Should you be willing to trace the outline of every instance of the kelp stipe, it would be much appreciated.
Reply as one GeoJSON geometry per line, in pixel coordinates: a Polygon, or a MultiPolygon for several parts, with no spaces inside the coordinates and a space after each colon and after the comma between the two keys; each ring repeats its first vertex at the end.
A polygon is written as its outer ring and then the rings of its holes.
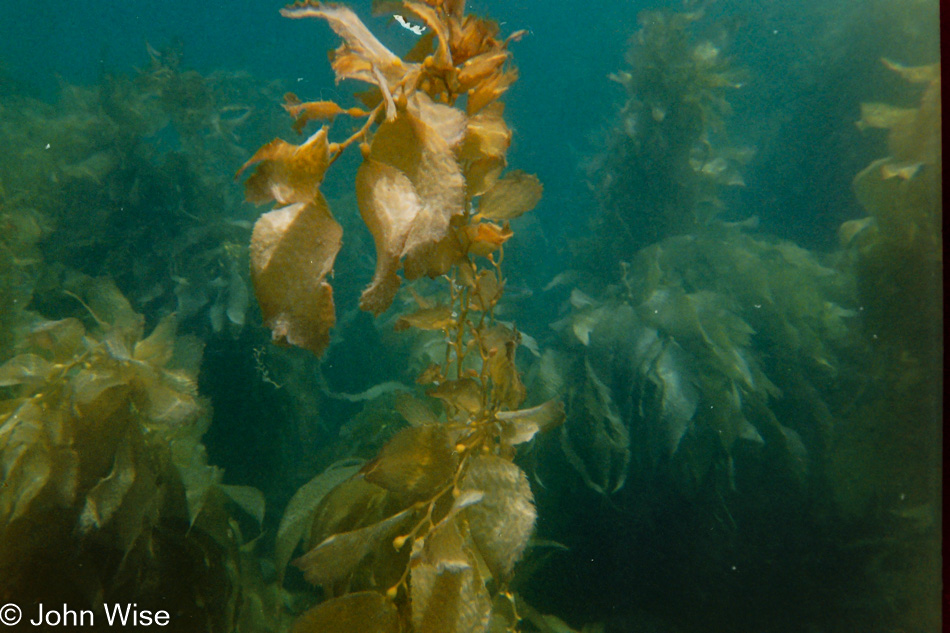
{"type": "Polygon", "coordinates": [[[526,475],[512,462],[516,446],[563,420],[563,408],[555,400],[530,409],[519,409],[527,395],[514,361],[520,334],[493,318],[505,284],[501,268],[503,245],[513,235],[507,221],[532,209],[542,195],[538,178],[519,171],[502,174],[511,137],[499,98],[517,77],[506,45],[520,33],[499,40],[497,24],[465,13],[464,1],[402,4],[430,30],[402,60],[380,43],[352,11],[341,5],[305,1],[281,10],[287,18],[323,18],[344,41],[330,56],[338,79],[355,79],[372,85],[359,107],[346,108],[328,101],[304,103],[288,94],[285,106],[301,132],[308,122],[345,115],[366,120],[354,135],[333,143],[325,126],[297,146],[278,139],[262,147],[244,167],[260,163],[245,184],[249,201],[275,201],[279,207],[258,219],[252,241],[252,270],[258,301],[276,342],[323,352],[335,319],[332,289],[327,281],[340,248],[342,232],[319,189],[327,169],[352,145],[358,145],[364,159],[354,180],[359,211],[376,244],[376,275],[360,298],[360,307],[377,315],[389,308],[401,284],[399,269],[408,278],[442,278],[447,291],[438,300],[415,295],[417,309],[399,319],[396,327],[441,332],[446,342],[443,360],[425,368],[417,380],[443,405],[441,417],[412,398],[401,399],[399,409],[410,425],[396,434],[368,464],[333,467],[302,488],[291,502],[278,533],[277,562],[281,573],[298,542],[304,539],[309,551],[294,563],[312,583],[322,586],[329,599],[300,616],[295,631],[339,630],[441,632],[485,631],[492,616],[513,628],[519,619],[507,584],[533,530],[536,513],[526,475]]]}
{"type": "Polygon", "coordinates": [[[588,173],[599,201],[599,213],[593,218],[594,238],[578,250],[582,258],[594,258],[594,270],[606,251],[616,259],[630,260],[639,248],[670,236],[698,231],[723,210],[718,195],[723,186],[743,186],[739,168],[752,157],[752,149],[728,147],[724,140],[724,120],[731,110],[727,99],[729,92],[742,86],[745,73],[735,67],[720,44],[694,37],[694,24],[703,17],[703,10],[688,13],[659,10],[642,12],[639,17],[640,28],[631,39],[627,69],[609,76],[624,87],[627,97],[614,128],[609,131],[604,152],[590,161],[588,173]]]}

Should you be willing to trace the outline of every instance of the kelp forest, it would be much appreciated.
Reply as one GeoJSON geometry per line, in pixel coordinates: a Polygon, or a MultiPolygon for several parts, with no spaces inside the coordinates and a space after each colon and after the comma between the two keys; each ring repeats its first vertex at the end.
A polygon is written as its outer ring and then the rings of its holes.
{"type": "Polygon", "coordinates": [[[320,33],[302,63],[333,74],[325,84],[237,69],[204,69],[185,38],[143,43],[130,71],[102,68],[93,83],[59,77],[54,91],[36,90],[0,58],[0,599],[0,622],[14,630],[164,628],[182,633],[685,633],[713,631],[920,633],[941,631],[943,353],[941,79],[937,2],[930,0],[879,0],[820,14],[781,86],[763,70],[777,61],[751,45],[760,15],[741,2],[622,3],[621,49],[600,51],[613,70],[583,75],[607,99],[593,120],[571,120],[572,102],[593,98],[543,87],[572,68],[534,58],[562,47],[527,17],[549,10],[453,0],[417,0],[334,3],[305,0],[267,9],[288,33],[320,33]],[[562,113],[565,120],[543,132],[557,143],[535,139],[536,123],[562,113]],[[141,618],[118,624],[109,614],[116,604],[141,618]]]}

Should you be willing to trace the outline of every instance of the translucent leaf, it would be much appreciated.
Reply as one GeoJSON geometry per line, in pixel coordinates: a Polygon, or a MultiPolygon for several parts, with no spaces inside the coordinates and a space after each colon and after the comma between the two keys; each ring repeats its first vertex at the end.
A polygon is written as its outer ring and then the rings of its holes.
{"type": "Polygon", "coordinates": [[[371,483],[359,476],[345,480],[330,491],[319,505],[313,516],[313,521],[306,544],[306,549],[312,549],[333,534],[349,531],[375,523],[392,514],[390,493],[381,487],[371,483]]]}
{"type": "Polygon", "coordinates": [[[289,502],[282,517],[277,531],[274,556],[276,569],[281,576],[295,549],[311,525],[318,506],[329,492],[338,485],[356,473],[363,464],[358,463],[345,465],[334,464],[299,488],[289,502]]]}
{"type": "Polygon", "coordinates": [[[629,432],[621,419],[607,387],[597,376],[585,358],[587,380],[579,398],[573,399],[568,422],[561,430],[561,446],[568,461],[590,488],[602,494],[608,494],[618,491],[625,483],[631,456],[629,432]]]}
{"type": "Polygon", "coordinates": [[[245,183],[245,194],[248,201],[259,205],[272,200],[281,205],[310,202],[318,194],[319,188],[329,163],[329,151],[326,128],[322,128],[300,145],[294,145],[280,139],[275,139],[262,147],[242,166],[237,175],[256,163],[260,163],[245,183]]]}
{"type": "Polygon", "coordinates": [[[332,288],[324,279],[331,271],[341,244],[342,228],[333,218],[321,194],[317,191],[312,203],[298,203],[272,211],[261,216],[255,225],[251,245],[251,269],[257,297],[265,323],[272,331],[273,339],[278,343],[296,345],[320,354],[329,342],[329,331],[335,322],[332,288]]]}
{"type": "Polygon", "coordinates": [[[428,533],[425,540],[415,542],[410,574],[413,629],[418,633],[466,633],[481,632],[487,629],[491,606],[489,595],[475,565],[471,552],[467,550],[455,519],[442,522],[428,533]]]}
{"type": "Polygon", "coordinates": [[[367,116],[368,113],[358,108],[344,109],[334,102],[330,101],[302,102],[292,93],[286,93],[284,106],[288,113],[295,118],[293,128],[301,134],[307,123],[313,120],[331,120],[340,114],[345,113],[353,117],[367,116]]]}
{"type": "Polygon", "coordinates": [[[394,329],[398,331],[411,327],[423,330],[441,330],[452,326],[455,322],[455,318],[451,306],[443,305],[439,305],[421,309],[407,315],[400,317],[396,322],[394,329]]]}
{"type": "Polygon", "coordinates": [[[463,90],[467,90],[493,74],[507,61],[509,54],[505,49],[494,49],[470,58],[461,65],[458,75],[459,84],[463,90]]]}
{"type": "Polygon", "coordinates": [[[415,426],[434,425],[439,423],[438,417],[426,403],[406,393],[401,393],[396,396],[394,405],[396,410],[410,425],[415,426]]]}
{"type": "MultiPolygon", "coordinates": [[[[337,4],[325,4],[318,2],[307,2],[287,6],[280,10],[282,16],[294,19],[313,17],[325,19],[336,34],[345,41],[345,54],[351,54],[368,66],[377,68],[390,80],[398,81],[406,69],[403,62],[374,36],[350,8],[337,4]]],[[[351,78],[363,79],[362,75],[342,73],[335,67],[339,79],[351,78]]]]}
{"type": "Polygon", "coordinates": [[[100,419],[109,419],[116,410],[127,403],[130,387],[127,380],[110,371],[103,371],[92,368],[82,370],[70,381],[71,395],[71,403],[82,416],[95,416],[100,419]]]}
{"type": "Polygon", "coordinates": [[[134,347],[133,356],[135,360],[146,362],[156,367],[164,367],[171,359],[174,352],[175,334],[177,325],[175,315],[171,314],[163,318],[153,330],[148,337],[137,342],[134,347]]]}
{"type": "MultiPolygon", "coordinates": [[[[377,254],[376,272],[373,281],[363,294],[360,303],[362,308],[377,314],[388,308],[400,283],[396,274],[401,258],[406,257],[406,270],[413,269],[413,276],[420,274],[444,274],[446,267],[445,255],[451,253],[451,243],[447,242],[450,219],[464,211],[464,180],[447,140],[439,132],[447,123],[439,116],[432,115],[431,123],[410,112],[401,112],[394,121],[382,123],[374,136],[370,155],[357,172],[357,200],[362,218],[373,236],[377,254]]],[[[421,116],[440,110],[422,108],[416,111],[421,116]]]]}
{"type": "Polygon", "coordinates": [[[21,354],[12,358],[0,366],[0,387],[6,387],[23,384],[40,384],[44,382],[52,367],[47,360],[34,354],[21,354]]]}
{"type": "Polygon", "coordinates": [[[240,507],[243,511],[253,518],[259,527],[263,525],[263,521],[265,512],[265,499],[263,493],[259,490],[253,487],[248,486],[226,485],[221,485],[220,488],[230,500],[240,507]]]}
{"type": "Polygon", "coordinates": [[[502,423],[502,441],[509,445],[515,445],[529,441],[538,433],[560,425],[565,419],[564,403],[559,400],[551,400],[543,404],[532,408],[513,411],[500,411],[495,415],[502,423]]]}
{"type": "Polygon", "coordinates": [[[444,427],[435,425],[405,428],[392,438],[381,450],[378,456],[364,467],[362,471],[366,480],[414,501],[426,499],[447,486],[456,472],[458,457],[444,427]]]}
{"type": "Polygon", "coordinates": [[[451,106],[435,102],[423,92],[415,92],[408,98],[407,109],[409,113],[428,127],[432,132],[440,137],[447,147],[455,149],[466,136],[467,128],[467,118],[464,112],[451,106]]]}
{"type": "Polygon", "coordinates": [[[467,519],[471,532],[471,536],[493,575],[504,583],[510,576],[514,565],[521,556],[533,531],[537,514],[528,480],[523,471],[511,462],[492,455],[477,455],[469,459],[460,487],[463,491],[472,490],[484,491],[484,495],[480,502],[466,508],[461,514],[467,519]]]}
{"type": "Polygon", "coordinates": [[[452,407],[474,414],[480,411],[483,405],[482,396],[482,389],[478,382],[471,378],[461,378],[463,379],[446,381],[435,388],[428,391],[428,395],[442,400],[452,407]]]}
{"type": "Polygon", "coordinates": [[[482,80],[468,96],[466,107],[469,114],[474,114],[500,97],[518,78],[518,70],[512,67],[505,70],[499,70],[482,80]]]}
{"type": "Polygon", "coordinates": [[[78,525],[81,532],[87,533],[94,529],[99,529],[108,524],[125,499],[135,480],[136,474],[132,454],[131,444],[126,437],[116,449],[112,470],[108,476],[98,481],[87,494],[84,508],[78,520],[78,525]]]}
{"type": "Polygon", "coordinates": [[[400,629],[396,607],[381,594],[374,592],[359,592],[328,600],[307,611],[297,619],[292,628],[292,633],[399,633],[400,629]]]}
{"type": "Polygon", "coordinates": [[[294,565],[301,569],[307,581],[319,586],[328,586],[339,580],[348,578],[368,556],[384,541],[388,542],[415,510],[409,508],[377,523],[351,531],[335,534],[326,539],[303,556],[294,561],[294,565]]]}
{"type": "Polygon", "coordinates": [[[464,227],[464,231],[469,243],[468,250],[471,254],[484,257],[495,251],[511,237],[513,233],[506,223],[504,227],[488,222],[480,222],[476,224],[470,224],[464,227]]]}
{"type": "Polygon", "coordinates": [[[403,3],[406,8],[424,21],[438,39],[438,45],[434,58],[435,67],[441,69],[450,69],[454,67],[451,54],[449,50],[449,38],[447,24],[441,20],[434,9],[426,4],[411,0],[407,0],[403,3]]]}
{"type": "Polygon", "coordinates": [[[45,414],[32,400],[28,400],[5,419],[0,427],[0,481],[0,522],[8,524],[27,513],[35,499],[46,486],[52,473],[52,467],[48,450],[44,439],[45,433],[41,426],[45,414]]]}
{"type": "Polygon", "coordinates": [[[541,198],[543,191],[543,187],[537,176],[516,170],[507,174],[496,182],[493,187],[482,196],[479,201],[478,213],[480,217],[496,220],[506,220],[515,218],[533,209],[541,198]]]}
{"type": "Polygon", "coordinates": [[[26,338],[31,348],[50,352],[55,361],[61,362],[72,358],[78,351],[85,333],[85,329],[80,320],[73,318],[54,321],[43,321],[29,329],[26,338]]]}
{"type": "Polygon", "coordinates": [[[882,61],[887,68],[897,73],[905,80],[912,83],[929,83],[940,79],[940,63],[922,66],[909,67],[882,57],[882,61]]]}
{"type": "Polygon", "coordinates": [[[109,278],[93,279],[80,278],[78,291],[81,296],[70,293],[75,298],[80,300],[102,329],[108,330],[102,339],[111,355],[124,361],[129,358],[132,344],[142,338],[144,318],[135,312],[126,298],[109,278]]]}
{"type": "Polygon", "coordinates": [[[143,411],[151,422],[170,426],[179,426],[194,422],[201,413],[201,408],[195,396],[187,392],[156,379],[152,379],[146,382],[145,389],[147,396],[147,404],[143,411]]]}

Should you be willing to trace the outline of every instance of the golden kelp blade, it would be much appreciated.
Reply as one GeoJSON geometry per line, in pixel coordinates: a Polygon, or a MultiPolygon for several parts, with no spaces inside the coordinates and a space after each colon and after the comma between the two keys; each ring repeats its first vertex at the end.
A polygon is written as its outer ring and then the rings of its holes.
{"type": "Polygon", "coordinates": [[[341,244],[342,228],[332,217],[323,196],[317,191],[311,203],[299,202],[264,214],[255,225],[252,237],[251,252],[252,278],[265,323],[272,331],[274,340],[279,343],[299,346],[320,354],[329,342],[329,331],[335,322],[332,288],[324,279],[331,271],[341,244]]]}
{"type": "Polygon", "coordinates": [[[312,524],[314,515],[319,505],[330,491],[357,472],[362,465],[358,462],[354,463],[337,463],[330,466],[323,472],[312,479],[298,490],[291,499],[286,508],[277,531],[274,550],[274,563],[278,574],[281,578],[294,550],[312,524]]]}
{"type": "Polygon", "coordinates": [[[487,219],[500,220],[506,220],[515,218],[533,209],[541,198],[543,191],[543,187],[536,175],[526,173],[520,170],[516,170],[507,174],[495,183],[493,187],[480,198],[478,211],[480,216],[487,219]]]}
{"type": "Polygon", "coordinates": [[[393,328],[398,331],[412,327],[424,330],[441,330],[451,326],[455,323],[455,318],[451,307],[446,305],[439,305],[420,309],[407,315],[400,317],[393,328]]]}
{"type": "Polygon", "coordinates": [[[458,457],[443,426],[429,425],[405,428],[398,433],[383,447],[378,456],[363,468],[364,478],[411,501],[426,499],[448,485],[457,468],[458,457]]]}
{"type": "Polygon", "coordinates": [[[292,633],[399,633],[400,628],[397,611],[394,605],[379,593],[369,591],[350,594],[326,601],[304,613],[294,624],[292,633]]]}
{"type": "Polygon", "coordinates": [[[529,441],[539,432],[543,432],[560,425],[565,420],[565,411],[563,402],[556,400],[551,400],[543,404],[528,409],[498,412],[496,416],[502,423],[502,441],[511,446],[529,441]]]}
{"type": "Polygon", "coordinates": [[[302,570],[307,581],[317,585],[328,586],[339,580],[343,580],[350,576],[371,553],[380,545],[390,545],[387,542],[414,511],[410,508],[374,524],[348,532],[334,534],[292,563],[302,570]]]}
{"type": "Polygon", "coordinates": [[[482,389],[477,381],[471,378],[464,378],[457,380],[447,381],[426,393],[432,397],[438,398],[454,408],[473,414],[478,413],[482,408],[482,389]]]}
{"type": "Polygon", "coordinates": [[[369,114],[358,108],[344,109],[333,101],[301,102],[295,94],[287,92],[285,96],[284,108],[295,120],[293,127],[298,133],[302,133],[307,123],[313,120],[332,120],[337,116],[344,113],[352,117],[363,117],[369,114]]]}
{"type": "Polygon", "coordinates": [[[405,68],[402,61],[374,36],[351,9],[342,5],[308,1],[297,2],[280,10],[282,16],[294,19],[312,17],[325,19],[336,34],[343,39],[350,52],[369,65],[377,68],[385,75],[401,76],[405,68]]]}
{"type": "Polygon", "coordinates": [[[468,252],[474,255],[485,257],[495,251],[514,234],[507,224],[503,227],[489,222],[481,222],[477,224],[471,224],[463,228],[465,235],[468,240],[468,252]]]}
{"type": "Polygon", "coordinates": [[[490,614],[491,604],[484,582],[478,573],[473,554],[466,545],[454,518],[440,522],[422,541],[417,541],[414,545],[410,568],[412,591],[412,616],[413,630],[417,633],[465,633],[486,630],[490,614]]]}
{"type": "Polygon", "coordinates": [[[357,173],[357,200],[361,215],[374,238],[377,254],[377,265],[374,280],[364,291],[360,303],[361,308],[379,314],[388,308],[401,282],[397,275],[401,258],[407,257],[407,267],[437,274],[444,272],[440,249],[434,248],[447,237],[451,218],[462,213],[464,208],[464,180],[452,152],[450,141],[461,142],[461,120],[448,116],[443,108],[433,107],[421,96],[412,111],[401,111],[395,120],[381,125],[374,138],[370,154],[357,173]]]}
{"type": "Polygon", "coordinates": [[[307,202],[319,194],[319,188],[329,163],[329,149],[326,129],[322,128],[299,146],[288,143],[280,139],[276,139],[261,147],[239,170],[236,177],[253,164],[261,162],[245,183],[245,194],[248,201],[259,205],[272,200],[282,205],[298,202],[307,202]]]}
{"type": "Polygon", "coordinates": [[[485,493],[479,502],[464,509],[462,515],[467,519],[471,532],[471,536],[492,573],[501,583],[510,578],[514,565],[521,556],[532,533],[537,515],[531,490],[524,472],[510,461],[491,455],[481,455],[470,458],[461,486],[462,491],[479,490],[485,493]]]}

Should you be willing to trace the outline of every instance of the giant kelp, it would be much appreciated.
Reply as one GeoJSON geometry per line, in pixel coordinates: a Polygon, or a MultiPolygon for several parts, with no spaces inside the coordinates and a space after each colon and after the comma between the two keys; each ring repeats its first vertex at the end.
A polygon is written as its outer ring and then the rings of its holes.
{"type": "Polygon", "coordinates": [[[94,607],[104,601],[133,601],[179,614],[179,626],[194,631],[232,631],[244,599],[241,586],[256,573],[256,561],[242,558],[240,529],[228,507],[232,501],[260,522],[263,515],[263,496],[251,489],[221,485],[222,471],[209,465],[200,439],[210,419],[207,404],[198,396],[195,382],[203,345],[193,337],[175,335],[175,318],[167,316],[145,337],[143,320],[111,282],[77,277],[67,292],[88,317],[48,320],[31,313],[22,313],[13,357],[0,366],[0,458],[4,471],[4,485],[0,494],[0,593],[4,600],[22,603],[69,603],[73,608],[94,607]]]}
{"type": "MultiPolygon", "coordinates": [[[[5,113],[0,128],[6,207],[24,209],[24,216],[36,216],[52,235],[38,247],[45,260],[95,276],[107,275],[151,317],[176,309],[181,322],[194,330],[240,331],[250,304],[245,243],[251,224],[241,221],[243,201],[228,185],[229,175],[249,150],[241,144],[258,142],[255,135],[268,126],[268,111],[258,106],[267,89],[245,75],[218,72],[206,76],[183,67],[180,47],[160,53],[150,48],[150,64],[132,76],[105,73],[96,86],[74,86],[63,83],[53,103],[20,96],[8,96],[0,106],[5,113]]],[[[47,279],[33,298],[46,311],[57,309],[55,270],[46,268],[47,279]]]]}
{"type": "Polygon", "coordinates": [[[868,388],[856,397],[852,408],[843,413],[834,440],[832,489],[842,517],[862,532],[863,578],[884,599],[880,617],[899,626],[940,627],[938,606],[940,530],[940,440],[943,347],[942,260],[942,168],[940,92],[940,64],[909,67],[884,59],[887,70],[907,82],[909,108],[880,103],[863,103],[858,127],[887,130],[887,156],[872,162],[854,178],[855,194],[869,216],[844,223],[838,232],[843,244],[842,267],[855,276],[862,309],[861,328],[874,350],[867,368],[868,388]]]}
{"type": "Polygon", "coordinates": [[[711,476],[726,490],[732,488],[732,456],[737,440],[759,447],[776,458],[772,463],[795,486],[806,486],[810,468],[821,467],[832,426],[829,406],[842,382],[842,365],[854,357],[857,340],[849,325],[856,316],[854,287],[809,253],[787,242],[751,236],[737,226],[723,226],[703,234],[672,237],[642,250],[631,264],[623,264],[621,283],[607,290],[606,297],[595,299],[576,289],[571,296],[570,314],[557,325],[574,351],[567,356],[541,358],[549,367],[543,371],[567,374],[558,380],[546,375],[544,381],[578,385],[580,400],[571,399],[561,444],[566,456],[587,484],[603,494],[623,488],[627,463],[639,464],[638,480],[650,479],[653,469],[674,467],[683,490],[696,490],[711,476]],[[596,412],[604,420],[613,420],[602,432],[582,431],[583,422],[596,412]],[[617,473],[591,482],[591,469],[617,473]],[[791,401],[801,406],[794,414],[784,412],[791,401]]]}
{"type": "Polygon", "coordinates": [[[443,277],[447,290],[432,298],[414,294],[416,308],[396,321],[396,328],[438,332],[445,341],[440,359],[425,368],[417,380],[442,407],[441,416],[408,395],[397,408],[408,421],[356,475],[339,468],[318,476],[294,498],[277,536],[280,568],[301,539],[309,548],[294,564],[330,598],[302,615],[295,625],[297,631],[337,630],[408,631],[485,631],[497,600],[508,601],[511,627],[518,621],[506,586],[533,530],[536,513],[526,475],[512,461],[516,447],[562,419],[563,409],[553,401],[535,408],[519,409],[527,396],[514,360],[520,337],[516,329],[496,322],[493,312],[505,288],[500,265],[504,243],[513,235],[507,221],[532,209],[541,195],[538,179],[518,171],[502,175],[511,134],[498,99],[517,76],[506,45],[519,34],[500,41],[497,24],[465,13],[465,2],[404,2],[402,7],[430,28],[403,60],[384,47],[351,10],[341,5],[301,2],[281,10],[289,18],[323,18],[344,41],[330,56],[338,79],[355,79],[371,85],[360,107],[345,108],[333,102],[304,102],[288,94],[285,106],[301,132],[309,121],[346,116],[366,120],[353,136],[331,143],[326,125],[298,146],[278,139],[262,147],[244,167],[259,163],[245,184],[249,201],[278,203],[256,223],[252,240],[252,269],[257,299],[275,341],[323,352],[336,316],[329,281],[343,234],[319,188],[327,170],[349,146],[359,144],[363,159],[355,179],[358,209],[376,244],[376,273],[360,299],[360,307],[377,315],[389,309],[401,284],[400,269],[408,279],[443,277]]]}
{"type": "Polygon", "coordinates": [[[671,235],[696,231],[720,213],[719,188],[743,184],[737,168],[749,158],[750,151],[728,147],[723,138],[725,117],[729,114],[728,91],[741,86],[743,73],[736,69],[723,50],[723,42],[697,37],[694,29],[703,16],[703,10],[688,13],[659,10],[643,12],[639,17],[641,28],[631,39],[627,69],[610,76],[626,90],[626,99],[615,127],[608,132],[604,151],[590,162],[589,175],[601,208],[592,221],[595,241],[578,250],[582,257],[597,257],[607,249],[617,259],[629,259],[641,247],[671,235]]]}

